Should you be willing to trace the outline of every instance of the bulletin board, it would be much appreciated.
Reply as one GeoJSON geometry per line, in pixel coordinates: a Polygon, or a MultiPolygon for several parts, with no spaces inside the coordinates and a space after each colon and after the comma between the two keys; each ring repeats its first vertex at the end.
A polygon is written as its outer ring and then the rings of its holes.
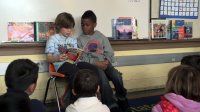
{"type": "Polygon", "coordinates": [[[159,14],[160,12],[160,18],[179,18],[194,19],[198,19],[199,4],[199,0],[160,0],[160,9],[159,14]]]}

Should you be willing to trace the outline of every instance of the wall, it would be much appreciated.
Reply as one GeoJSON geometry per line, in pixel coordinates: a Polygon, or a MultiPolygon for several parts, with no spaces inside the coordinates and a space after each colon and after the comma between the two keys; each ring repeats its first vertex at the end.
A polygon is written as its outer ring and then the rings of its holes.
{"type": "Polygon", "coordinates": [[[140,2],[135,2],[132,0],[83,0],[85,1],[79,0],[25,0],[18,0],[17,2],[14,0],[1,0],[0,3],[0,11],[1,9],[0,15],[1,19],[0,20],[0,41],[7,41],[7,23],[10,22],[22,22],[45,21],[54,21],[56,15],[60,13],[65,11],[70,13],[75,17],[76,23],[75,29],[76,29],[76,37],[80,32],[80,18],[84,11],[89,9],[93,10],[96,14],[98,19],[97,24],[98,24],[96,29],[100,30],[103,33],[108,37],[111,37],[111,20],[112,18],[116,18],[120,16],[134,16],[138,19],[139,31],[139,36],[142,37],[148,37],[148,33],[149,13],[149,1],[147,0],[136,0],[140,2]]]}
{"type": "MultiPolygon", "coordinates": [[[[193,38],[200,38],[200,31],[199,33],[200,25],[200,17],[197,18],[199,19],[185,19],[183,20],[193,22],[193,38]]],[[[159,1],[161,0],[152,0],[152,18],[159,18],[159,1]]],[[[199,9],[199,17],[200,15],[200,7],[199,9]]],[[[200,1],[199,3],[199,8],[200,6],[200,1]]],[[[179,19],[181,19],[180,17],[179,19]]]]}
{"type": "MultiPolygon", "coordinates": [[[[116,67],[122,74],[124,85],[128,92],[132,92],[148,90],[162,88],[164,87],[167,76],[168,71],[173,67],[179,65],[181,60],[183,56],[191,54],[199,54],[200,50],[200,41],[196,41],[189,40],[191,41],[179,42],[175,43],[170,41],[161,43],[161,45],[159,41],[160,48],[157,43],[152,41],[152,44],[147,45],[147,42],[141,43],[141,41],[137,42],[131,43],[128,48],[124,47],[128,44],[121,45],[117,45],[112,44],[115,51],[115,55],[117,59],[118,64],[116,67]],[[120,48],[127,49],[126,52],[120,48]],[[151,48],[155,45],[158,48],[151,48]],[[164,48],[164,46],[168,46],[164,48]],[[173,46],[174,48],[170,47],[173,46]]],[[[6,87],[4,81],[4,75],[8,64],[12,61],[16,59],[23,58],[28,58],[39,64],[39,76],[36,90],[33,95],[30,96],[37,99],[43,100],[46,84],[49,77],[48,72],[48,68],[45,54],[43,54],[44,49],[44,45],[40,48],[40,53],[30,52],[31,48],[33,52],[40,46],[31,47],[25,46],[29,49],[20,47],[15,51],[21,50],[26,53],[18,52],[7,52],[3,51],[0,44],[0,82],[0,94],[2,94],[6,91],[6,87]],[[29,52],[31,54],[24,54],[29,52]]],[[[58,81],[59,94],[62,95],[65,85],[65,80],[58,81]]],[[[48,100],[55,98],[54,91],[51,85],[48,96],[48,100]]],[[[10,51],[8,46],[8,51],[10,51]]]]}

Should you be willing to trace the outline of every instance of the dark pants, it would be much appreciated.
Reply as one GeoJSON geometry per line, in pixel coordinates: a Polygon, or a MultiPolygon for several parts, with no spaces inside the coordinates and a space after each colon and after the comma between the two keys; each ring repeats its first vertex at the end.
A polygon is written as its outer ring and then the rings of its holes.
{"type": "MultiPolygon", "coordinates": [[[[118,106],[114,97],[112,89],[109,83],[109,79],[114,84],[116,92],[116,94],[115,94],[118,99],[126,99],[126,90],[124,87],[122,79],[121,73],[117,70],[110,64],[108,66],[106,70],[104,71],[99,68],[96,66],[86,62],[79,62],[77,65],[68,63],[65,63],[59,68],[58,72],[65,74],[68,76],[69,76],[70,90],[71,88],[73,83],[73,79],[75,75],[75,74],[78,70],[79,69],[88,69],[92,70],[97,74],[99,78],[100,86],[101,99],[102,103],[107,105],[110,109],[111,108],[118,106]]],[[[72,95],[71,91],[69,94],[72,95]]],[[[71,96],[73,97],[75,96],[71,96]]],[[[75,98],[71,98],[73,99],[75,98]]]]}
{"type": "Polygon", "coordinates": [[[58,70],[59,73],[65,74],[67,82],[68,82],[68,89],[69,89],[66,94],[65,98],[65,102],[68,106],[69,103],[72,103],[78,98],[72,94],[73,81],[76,73],[79,69],[88,69],[94,71],[97,75],[98,73],[97,67],[89,63],[85,62],[81,62],[77,63],[77,66],[76,64],[72,64],[67,62],[65,62],[58,70]]]}
{"type": "Polygon", "coordinates": [[[74,77],[76,73],[79,69],[88,69],[93,71],[97,74],[98,74],[98,70],[97,67],[89,63],[85,62],[81,62],[77,63],[77,65],[66,62],[66,63],[63,64],[58,70],[59,73],[65,74],[66,77],[69,82],[69,83],[72,87],[74,77]]]}
{"type": "Polygon", "coordinates": [[[126,89],[124,87],[121,74],[118,70],[116,70],[110,63],[105,71],[104,71],[100,69],[99,69],[100,85],[102,87],[101,90],[102,98],[102,102],[108,106],[109,108],[113,108],[111,107],[115,106],[116,102],[114,98],[113,99],[113,95],[114,97],[112,89],[109,83],[109,79],[113,83],[116,91],[115,95],[117,99],[126,99],[126,89]]]}

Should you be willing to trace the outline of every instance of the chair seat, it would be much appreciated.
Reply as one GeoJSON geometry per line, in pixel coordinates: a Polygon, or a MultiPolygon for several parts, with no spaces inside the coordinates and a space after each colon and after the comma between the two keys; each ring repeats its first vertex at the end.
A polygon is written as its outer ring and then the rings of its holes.
{"type": "Polygon", "coordinates": [[[65,76],[66,75],[56,72],[49,72],[50,77],[51,76],[54,76],[64,78],[65,76]]]}

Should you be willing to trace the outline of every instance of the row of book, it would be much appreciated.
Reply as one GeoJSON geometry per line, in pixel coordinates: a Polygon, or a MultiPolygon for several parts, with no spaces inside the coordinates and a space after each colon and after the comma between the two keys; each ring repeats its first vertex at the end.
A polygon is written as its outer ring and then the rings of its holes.
{"type": "MultiPolygon", "coordinates": [[[[13,42],[45,42],[51,35],[55,34],[55,27],[53,22],[9,22],[8,25],[8,41],[13,42]]],[[[151,21],[150,34],[151,39],[168,39],[175,40],[192,38],[193,34],[192,35],[193,23],[191,22],[186,22],[183,20],[169,20],[157,19],[151,21]]],[[[138,30],[137,19],[134,17],[120,17],[116,19],[112,19],[112,38],[115,40],[124,40],[139,39],[138,36],[138,30]]]]}
{"type": "Polygon", "coordinates": [[[8,41],[13,42],[35,42],[33,41],[39,42],[43,42],[47,40],[51,35],[55,34],[55,30],[54,23],[52,22],[8,22],[8,41]]]}
{"type": "Polygon", "coordinates": [[[138,39],[138,30],[137,21],[135,17],[120,17],[116,19],[112,19],[111,24],[112,22],[112,38],[115,40],[123,40],[138,39]]]}
{"type": "Polygon", "coordinates": [[[186,22],[183,20],[162,20],[156,19],[158,20],[152,20],[151,25],[151,31],[150,35],[151,39],[165,39],[176,40],[187,39],[192,38],[193,34],[192,35],[193,23],[191,22],[186,22]]]}

